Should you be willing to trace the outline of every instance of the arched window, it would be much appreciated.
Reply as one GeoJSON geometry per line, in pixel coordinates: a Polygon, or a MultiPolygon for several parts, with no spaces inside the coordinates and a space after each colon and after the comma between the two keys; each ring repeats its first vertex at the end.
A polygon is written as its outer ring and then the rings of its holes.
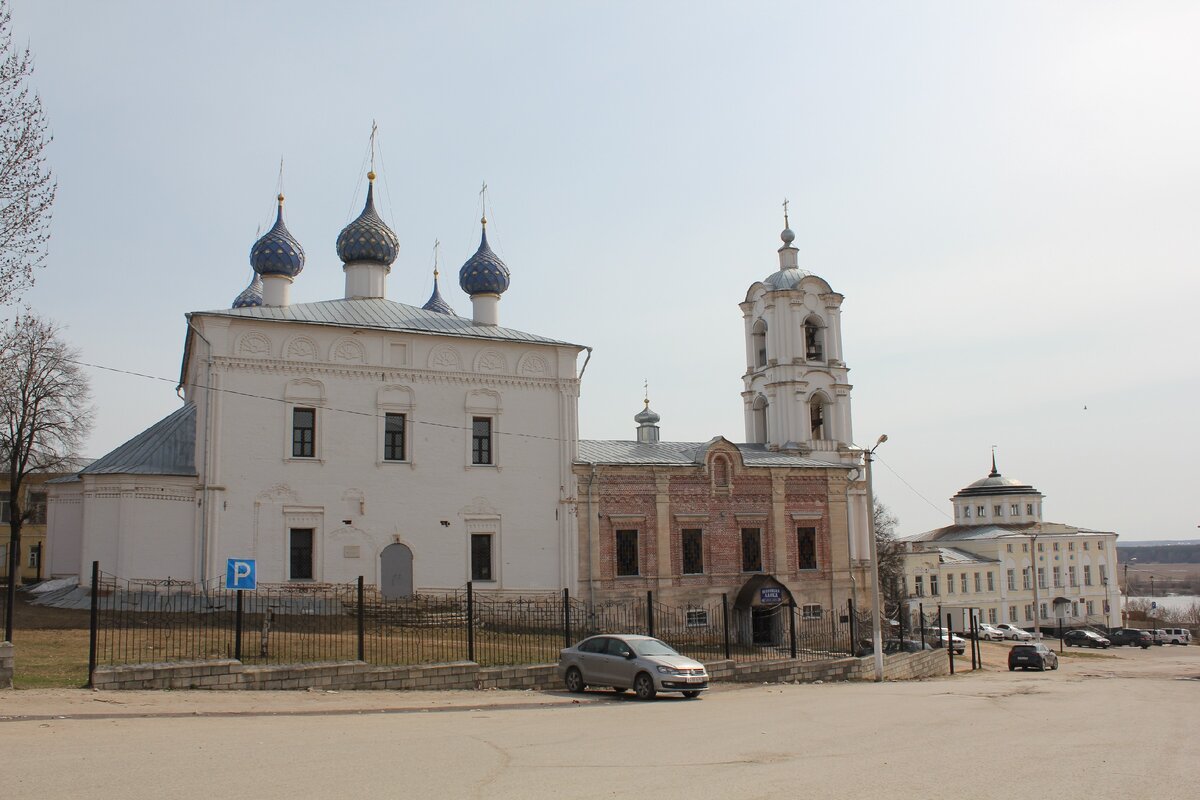
{"type": "Polygon", "coordinates": [[[818,393],[812,396],[809,401],[810,423],[811,438],[813,441],[824,440],[828,438],[828,404],[826,399],[822,394],[818,393]]]}
{"type": "Polygon", "coordinates": [[[751,407],[752,411],[753,427],[753,437],[755,442],[764,444],[768,442],[768,403],[765,397],[760,395],[753,402],[751,407]]]}
{"type": "Polygon", "coordinates": [[[715,487],[728,487],[730,482],[729,479],[729,463],[724,457],[718,456],[712,460],[712,482],[715,487]]]}
{"type": "Polygon", "coordinates": [[[754,354],[754,366],[759,367],[764,367],[767,363],[767,355],[766,340],[767,326],[764,320],[759,319],[754,324],[752,328],[752,343],[754,354]]]}
{"type": "Polygon", "coordinates": [[[811,316],[804,324],[805,359],[809,361],[824,361],[824,331],[819,319],[811,316]]]}

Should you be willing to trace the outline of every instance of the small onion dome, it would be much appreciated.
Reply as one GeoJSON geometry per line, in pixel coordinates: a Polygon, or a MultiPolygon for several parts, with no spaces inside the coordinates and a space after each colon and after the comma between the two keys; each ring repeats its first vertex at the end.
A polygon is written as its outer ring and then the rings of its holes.
{"type": "Polygon", "coordinates": [[[486,219],[482,219],[483,230],[480,245],[477,251],[461,268],[459,277],[461,289],[469,295],[490,294],[498,295],[506,291],[510,283],[510,274],[508,268],[490,248],[486,236],[486,219]]]}
{"type": "Polygon", "coordinates": [[[430,298],[422,307],[423,310],[449,315],[456,316],[454,310],[444,299],[440,293],[438,283],[438,271],[434,270],[434,284],[433,291],[430,298]]]}
{"type": "Polygon", "coordinates": [[[649,410],[648,399],[644,401],[645,406],[642,411],[635,415],[634,420],[640,425],[656,424],[661,420],[660,415],[650,409],[649,410]]]}
{"type": "Polygon", "coordinates": [[[795,234],[789,227],[785,227],[785,229],[781,232],[780,237],[785,246],[790,246],[795,239],[795,234]]]}
{"type": "Polygon", "coordinates": [[[256,272],[251,282],[235,299],[232,305],[234,309],[241,308],[262,306],[263,302],[263,281],[261,276],[256,272]]]}
{"type": "Polygon", "coordinates": [[[360,215],[343,229],[337,238],[336,247],[338,255],[343,263],[364,261],[375,262],[390,266],[398,257],[399,243],[396,234],[384,223],[375,210],[373,202],[373,184],[376,174],[368,172],[369,186],[365,206],[360,215]]]}
{"type": "Polygon", "coordinates": [[[302,271],[306,257],[303,249],[285,226],[282,216],[284,197],[281,193],[278,197],[278,209],[276,222],[273,227],[252,246],[250,257],[250,264],[258,275],[276,275],[294,278],[302,271]]]}

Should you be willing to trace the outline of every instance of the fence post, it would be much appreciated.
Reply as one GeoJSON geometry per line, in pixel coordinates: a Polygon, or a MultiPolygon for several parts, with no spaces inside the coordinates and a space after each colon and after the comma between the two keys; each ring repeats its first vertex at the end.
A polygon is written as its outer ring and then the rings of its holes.
{"type": "Polygon", "coordinates": [[[475,649],[473,619],[473,582],[467,581],[467,623],[468,651],[468,660],[474,662],[475,660],[475,649]]]}
{"type": "Polygon", "coordinates": [[[654,635],[654,623],[653,600],[653,592],[648,589],[647,594],[646,618],[647,626],[647,635],[653,637],[654,635]]]}
{"type": "Polygon", "coordinates": [[[923,602],[919,604],[920,629],[922,646],[927,643],[926,636],[927,636],[925,618],[923,608],[923,602]]]}
{"type": "Polygon", "coordinates": [[[790,643],[790,656],[793,660],[797,658],[796,612],[796,605],[793,599],[789,599],[789,621],[790,643]]]}
{"type": "Polygon", "coordinates": [[[357,614],[357,657],[359,661],[365,661],[365,610],[364,603],[365,599],[364,576],[358,576],[357,591],[357,601],[358,605],[357,614]]]}
{"type": "Polygon", "coordinates": [[[849,597],[847,601],[848,603],[850,641],[848,651],[851,655],[859,656],[858,645],[856,610],[853,597],[849,597]]]}
{"type": "Polygon", "coordinates": [[[569,648],[571,644],[570,605],[569,588],[563,588],[563,618],[564,640],[564,648],[569,648]]]}
{"type": "Polygon", "coordinates": [[[726,660],[731,660],[731,647],[729,625],[729,615],[727,597],[727,593],[722,593],[722,610],[724,655],[726,660]]]}
{"type": "Polygon", "coordinates": [[[946,647],[949,658],[949,667],[951,676],[955,674],[954,653],[952,643],[953,632],[952,623],[952,614],[947,613],[946,618],[946,647]]]}
{"type": "Polygon", "coordinates": [[[234,658],[240,662],[242,658],[243,613],[243,590],[237,588],[236,592],[235,615],[235,637],[234,658]]]}
{"type": "Polygon", "coordinates": [[[93,676],[97,662],[98,614],[99,608],[98,604],[99,596],[99,561],[93,561],[92,566],[90,610],[88,678],[87,687],[93,688],[93,676]]]}

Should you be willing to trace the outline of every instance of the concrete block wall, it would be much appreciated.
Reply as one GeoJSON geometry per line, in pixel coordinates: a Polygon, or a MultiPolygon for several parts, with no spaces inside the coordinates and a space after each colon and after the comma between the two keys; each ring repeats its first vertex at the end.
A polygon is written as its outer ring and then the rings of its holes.
{"type": "Polygon", "coordinates": [[[15,667],[15,649],[12,643],[6,641],[0,643],[0,689],[11,689],[13,684],[13,679],[15,667]]]}
{"type": "MultiPolygon", "coordinates": [[[[949,675],[948,658],[944,650],[933,650],[916,653],[899,653],[884,655],[884,680],[910,680],[949,675]]],[[[858,662],[855,674],[849,679],[875,680],[874,658],[869,656],[854,660],[858,662]]]]}

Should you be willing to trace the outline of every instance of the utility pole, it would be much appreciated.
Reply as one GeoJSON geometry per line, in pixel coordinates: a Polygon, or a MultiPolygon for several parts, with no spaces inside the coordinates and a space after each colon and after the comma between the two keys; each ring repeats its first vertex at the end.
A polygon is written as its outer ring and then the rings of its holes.
{"type": "Polygon", "coordinates": [[[1039,566],[1040,557],[1037,550],[1037,540],[1039,533],[1030,534],[1033,569],[1034,604],[1034,634],[1037,641],[1041,641],[1040,622],[1041,613],[1039,587],[1040,589],[1041,576],[1045,574],[1043,568],[1039,566]]]}
{"type": "Polygon", "coordinates": [[[874,501],[871,463],[875,450],[889,438],[884,433],[878,439],[873,448],[864,451],[867,492],[869,531],[869,550],[872,574],[872,636],[874,655],[875,682],[882,682],[884,677],[883,649],[881,619],[881,598],[878,557],[874,516],[874,501]]]}

